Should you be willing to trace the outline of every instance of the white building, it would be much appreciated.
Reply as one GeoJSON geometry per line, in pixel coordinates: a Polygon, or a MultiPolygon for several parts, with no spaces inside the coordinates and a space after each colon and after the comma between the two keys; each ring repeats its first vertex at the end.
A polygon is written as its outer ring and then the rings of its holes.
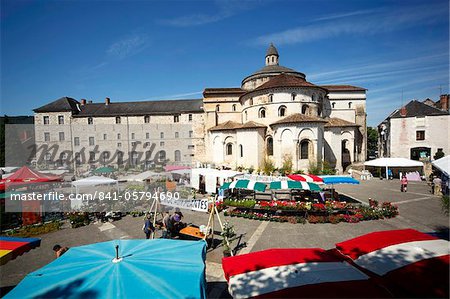
{"type": "MultiPolygon", "coordinates": [[[[270,159],[277,167],[281,167],[285,159],[291,159],[295,170],[305,170],[309,167],[326,161],[341,172],[351,163],[365,160],[366,150],[366,92],[364,88],[347,85],[333,85],[319,86],[307,81],[305,74],[279,65],[279,53],[271,44],[265,55],[265,67],[241,80],[241,88],[206,88],[202,99],[186,100],[115,103],[108,99],[103,103],[92,103],[63,98],[35,110],[36,141],[38,145],[49,144],[58,144],[59,148],[76,153],[85,147],[89,153],[89,160],[77,163],[83,165],[96,160],[96,154],[108,159],[107,164],[119,165],[125,160],[134,164],[147,164],[146,160],[133,158],[137,153],[146,151],[145,143],[155,143],[159,158],[180,164],[199,162],[234,168],[240,167],[259,169],[265,159],[270,159]],[[120,151],[119,158],[104,157],[103,151],[120,151]],[[137,142],[141,142],[137,147],[133,147],[137,142]]],[[[61,160],[66,156],[60,150],[61,160]]]]}
{"type": "Polygon", "coordinates": [[[439,101],[436,103],[428,99],[423,102],[415,100],[411,101],[401,109],[397,109],[378,126],[379,133],[379,149],[380,157],[399,157],[417,160],[421,158],[432,158],[437,152],[441,151],[446,154],[450,153],[449,133],[450,125],[450,116],[448,110],[448,103],[449,95],[442,95],[439,101]]]}

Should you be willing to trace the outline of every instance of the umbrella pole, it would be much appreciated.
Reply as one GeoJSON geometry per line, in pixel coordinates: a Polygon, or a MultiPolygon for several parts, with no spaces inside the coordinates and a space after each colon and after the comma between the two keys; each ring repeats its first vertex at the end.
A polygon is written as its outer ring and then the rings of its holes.
{"type": "Polygon", "coordinates": [[[388,180],[389,179],[388,174],[388,166],[386,166],[386,179],[388,180]]]}

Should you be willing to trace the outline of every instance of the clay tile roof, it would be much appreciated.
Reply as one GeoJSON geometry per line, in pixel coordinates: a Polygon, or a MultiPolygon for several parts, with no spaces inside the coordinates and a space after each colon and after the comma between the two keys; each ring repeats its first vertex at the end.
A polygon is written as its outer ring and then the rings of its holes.
{"type": "Polygon", "coordinates": [[[288,116],[282,119],[271,124],[271,126],[274,125],[292,123],[311,122],[322,122],[324,123],[328,121],[318,117],[310,116],[298,113],[296,113],[288,116]]]}
{"type": "Polygon", "coordinates": [[[234,130],[240,127],[242,125],[239,123],[231,121],[227,121],[227,122],[219,124],[218,125],[213,127],[209,129],[209,131],[213,131],[228,130],[234,130]]]}
{"type": "Polygon", "coordinates": [[[309,82],[308,82],[302,78],[285,74],[281,74],[272,78],[267,82],[256,88],[255,90],[261,90],[273,88],[278,87],[320,87],[318,86],[313,84],[309,82]]]}
{"type": "Polygon", "coordinates": [[[265,128],[268,126],[252,121],[250,121],[246,123],[242,125],[241,125],[239,129],[243,129],[260,128],[265,128]]]}
{"type": "Polygon", "coordinates": [[[213,131],[230,130],[246,129],[261,128],[266,128],[266,126],[262,124],[254,122],[255,121],[250,121],[244,124],[241,124],[236,122],[230,121],[226,121],[228,122],[222,123],[209,129],[209,131],[213,131]]]}
{"type": "Polygon", "coordinates": [[[366,91],[366,89],[361,87],[354,86],[348,85],[321,85],[319,86],[326,89],[329,91],[366,91]]]}
{"type": "Polygon", "coordinates": [[[338,118],[329,118],[327,124],[326,122],[325,127],[358,127],[360,126],[355,123],[354,123],[338,118]]]}

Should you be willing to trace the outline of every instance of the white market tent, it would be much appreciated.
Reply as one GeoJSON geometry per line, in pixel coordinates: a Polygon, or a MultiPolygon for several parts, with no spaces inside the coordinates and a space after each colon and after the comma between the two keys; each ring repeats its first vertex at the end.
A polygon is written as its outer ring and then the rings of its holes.
{"type": "Polygon", "coordinates": [[[391,167],[423,167],[423,163],[419,161],[412,160],[404,158],[379,158],[377,159],[364,162],[365,167],[366,166],[381,167],[385,167],[386,173],[386,179],[388,176],[388,168],[391,167]]]}
{"type": "Polygon", "coordinates": [[[195,168],[191,170],[191,187],[198,190],[200,186],[200,176],[205,176],[205,191],[208,193],[215,193],[217,185],[217,179],[219,182],[219,186],[223,185],[224,180],[230,178],[243,174],[240,172],[229,170],[220,170],[208,168],[195,168]]]}
{"type": "MultiPolygon", "coordinates": [[[[74,186],[76,190],[76,194],[80,193],[79,192],[79,188],[82,187],[92,186],[105,185],[115,184],[118,191],[118,181],[113,179],[101,176],[90,176],[92,177],[85,178],[71,182],[72,186],[74,186]]],[[[81,200],[72,200],[71,203],[72,208],[78,208],[82,204],[81,200]]]]}
{"type": "Polygon", "coordinates": [[[432,164],[434,166],[444,173],[448,176],[450,176],[450,155],[448,155],[444,157],[434,161],[432,164]]]}
{"type": "Polygon", "coordinates": [[[154,177],[166,177],[167,175],[167,173],[158,173],[151,171],[146,171],[141,173],[120,178],[119,180],[122,181],[128,181],[126,182],[132,181],[136,181],[141,182],[145,181],[154,177]]]}

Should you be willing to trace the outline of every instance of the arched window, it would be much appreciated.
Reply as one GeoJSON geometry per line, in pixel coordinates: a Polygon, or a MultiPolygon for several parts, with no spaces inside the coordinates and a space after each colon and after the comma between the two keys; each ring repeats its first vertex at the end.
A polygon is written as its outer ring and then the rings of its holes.
{"type": "Polygon", "coordinates": [[[245,121],[249,120],[248,119],[248,114],[246,110],[245,112],[245,121]]]}
{"type": "Polygon", "coordinates": [[[271,102],[269,103],[273,102],[273,94],[269,94],[268,97],[268,102],[271,102]]]}
{"type": "Polygon", "coordinates": [[[116,117],[115,120],[116,120],[116,124],[120,124],[121,122],[121,118],[120,117],[116,117]]]}
{"type": "Polygon", "coordinates": [[[151,116],[148,115],[144,116],[144,121],[145,123],[149,123],[150,121],[150,117],[151,116]]]}
{"type": "Polygon", "coordinates": [[[93,118],[92,117],[88,117],[88,124],[93,124],[93,118]]]}
{"type": "Polygon", "coordinates": [[[292,93],[291,96],[291,100],[294,101],[295,101],[297,94],[296,93],[292,93]]]}
{"type": "Polygon", "coordinates": [[[309,159],[309,140],[302,140],[300,144],[300,159],[309,159]]]}
{"type": "Polygon", "coordinates": [[[317,98],[316,99],[316,94],[312,94],[312,101],[315,102],[317,98]]]}
{"type": "Polygon", "coordinates": [[[352,102],[349,102],[348,104],[348,108],[351,108],[352,106],[352,102]]]}
{"type": "Polygon", "coordinates": [[[174,155],[174,161],[178,162],[181,161],[181,152],[179,150],[175,150],[174,155]]]}
{"type": "Polygon", "coordinates": [[[216,105],[216,107],[215,111],[218,112],[220,111],[220,105],[216,105]]]}
{"type": "Polygon", "coordinates": [[[226,155],[232,155],[233,149],[232,143],[228,143],[227,145],[226,143],[226,155]]]}
{"type": "Polygon", "coordinates": [[[309,115],[309,106],[307,105],[303,105],[302,108],[302,114],[309,115]]]}
{"type": "Polygon", "coordinates": [[[267,155],[269,156],[273,156],[273,139],[272,137],[268,137],[267,140],[267,146],[266,144],[267,151],[267,155]]]}
{"type": "Polygon", "coordinates": [[[264,108],[260,108],[259,111],[259,115],[258,113],[259,118],[265,118],[266,116],[266,109],[264,108]]]}
{"type": "Polygon", "coordinates": [[[335,104],[337,103],[333,102],[332,105],[333,110],[335,108],[335,104]]]}
{"type": "Polygon", "coordinates": [[[239,145],[240,155],[240,157],[243,157],[243,146],[241,145],[239,145]]]}
{"type": "Polygon", "coordinates": [[[235,112],[236,110],[236,104],[233,104],[232,107],[232,111],[235,112]]]}
{"type": "Polygon", "coordinates": [[[272,56],[272,62],[274,62],[274,56],[272,56]]]}
{"type": "Polygon", "coordinates": [[[253,104],[253,98],[250,98],[249,101],[249,105],[252,106],[253,104]]]}
{"type": "Polygon", "coordinates": [[[278,116],[280,117],[284,117],[286,114],[286,108],[287,110],[286,106],[280,106],[278,110],[278,116]]]}
{"type": "Polygon", "coordinates": [[[124,161],[123,162],[124,153],[122,151],[118,151],[117,154],[117,163],[118,165],[122,165],[124,161]]]}
{"type": "Polygon", "coordinates": [[[322,111],[321,107],[318,107],[318,116],[320,117],[322,113],[322,111]]]}

